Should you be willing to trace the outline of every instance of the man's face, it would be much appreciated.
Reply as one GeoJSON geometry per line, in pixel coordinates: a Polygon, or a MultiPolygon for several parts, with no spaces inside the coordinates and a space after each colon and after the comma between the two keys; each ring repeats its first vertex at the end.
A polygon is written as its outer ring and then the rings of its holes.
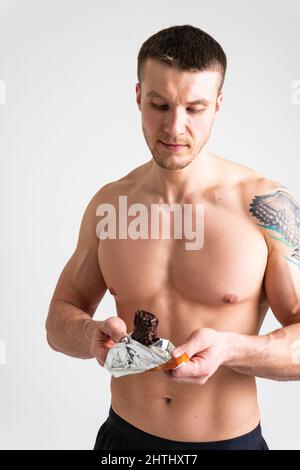
{"type": "Polygon", "coordinates": [[[136,86],[136,100],[141,113],[143,134],[154,159],[160,167],[171,170],[179,170],[190,164],[196,157],[208,141],[216,113],[219,111],[223,96],[221,92],[218,96],[218,88],[220,77],[218,72],[207,71],[199,72],[181,71],[149,58],[144,65],[144,79],[141,87],[139,82],[136,86]],[[163,144],[182,144],[181,148],[169,147],[163,144]],[[199,99],[199,103],[190,104],[199,99]],[[162,97],[157,96],[158,92],[162,97]]]}

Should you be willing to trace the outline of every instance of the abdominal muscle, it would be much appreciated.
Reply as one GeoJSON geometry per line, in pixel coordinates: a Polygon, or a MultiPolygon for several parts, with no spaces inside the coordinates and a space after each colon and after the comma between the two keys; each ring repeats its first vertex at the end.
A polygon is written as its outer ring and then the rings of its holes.
{"type": "Polygon", "coordinates": [[[239,374],[225,367],[220,367],[214,375],[203,385],[170,382],[162,372],[148,372],[111,379],[112,406],[113,410],[126,421],[143,431],[162,438],[171,440],[193,442],[202,442],[222,440],[237,437],[253,430],[258,424],[260,419],[256,393],[256,385],[254,377],[239,374]]]}
{"type": "MultiPolygon", "coordinates": [[[[225,366],[220,366],[204,385],[169,380],[163,372],[144,372],[111,379],[111,404],[114,411],[126,421],[145,432],[166,439],[185,442],[203,442],[230,439],[248,433],[258,425],[260,418],[257,397],[255,377],[239,373],[225,366]]],[[[176,297],[175,293],[170,297],[174,303],[164,307],[162,301],[165,297],[161,294],[153,304],[146,305],[146,310],[160,313],[160,336],[167,338],[176,346],[184,343],[196,328],[211,327],[219,331],[233,331],[245,334],[258,334],[259,328],[266,311],[265,306],[255,296],[241,305],[233,305],[216,308],[194,307],[176,297]]],[[[126,323],[129,331],[132,323],[132,311],[136,310],[134,305],[117,303],[118,313],[123,312],[121,316],[126,323]]]]}

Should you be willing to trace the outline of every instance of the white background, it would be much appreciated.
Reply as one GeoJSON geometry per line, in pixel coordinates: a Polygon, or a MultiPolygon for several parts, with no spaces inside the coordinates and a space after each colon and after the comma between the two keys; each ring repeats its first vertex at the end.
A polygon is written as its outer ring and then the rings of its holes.
{"type": "MultiPolygon", "coordinates": [[[[6,344],[6,365],[0,363],[0,447],[6,449],[92,449],[99,425],[106,419],[110,402],[109,374],[93,360],[79,360],[53,352],[46,343],[44,325],[50,299],[62,268],[75,249],[81,218],[88,201],[101,186],[122,176],[151,157],[141,132],[140,115],[135,100],[137,54],[142,43],[152,34],[163,28],[178,24],[191,24],[205,30],[221,43],[228,57],[228,70],[224,90],[223,109],[216,123],[209,148],[220,155],[255,169],[287,186],[299,201],[299,132],[300,104],[292,104],[292,82],[300,78],[300,52],[300,1],[248,0],[205,1],[199,0],[120,1],[72,0],[0,0],[0,78],[5,84],[5,104],[0,104],[1,224],[0,264],[1,268],[1,296],[0,339],[6,344]]],[[[299,382],[280,382],[258,379],[263,433],[271,449],[300,449],[300,428],[299,382]]],[[[116,313],[113,298],[107,293],[97,311],[96,318],[103,319],[116,313]]],[[[270,310],[261,333],[269,332],[279,326],[270,310]]]]}

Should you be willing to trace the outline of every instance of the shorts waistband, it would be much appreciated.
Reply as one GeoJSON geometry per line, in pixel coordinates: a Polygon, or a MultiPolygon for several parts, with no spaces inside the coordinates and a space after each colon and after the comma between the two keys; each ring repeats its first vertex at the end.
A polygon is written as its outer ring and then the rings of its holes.
{"type": "Polygon", "coordinates": [[[198,442],[178,441],[166,439],[158,436],[153,435],[142,430],[129,423],[121,417],[110,406],[108,421],[114,427],[116,431],[122,433],[131,440],[135,438],[139,439],[151,440],[152,444],[159,446],[163,444],[165,448],[169,445],[171,447],[177,444],[184,450],[185,447],[196,445],[200,448],[213,448],[217,446],[220,448],[229,448],[233,445],[235,447],[251,444],[259,443],[262,438],[261,426],[260,421],[256,427],[252,431],[234,438],[217,441],[198,442]]]}

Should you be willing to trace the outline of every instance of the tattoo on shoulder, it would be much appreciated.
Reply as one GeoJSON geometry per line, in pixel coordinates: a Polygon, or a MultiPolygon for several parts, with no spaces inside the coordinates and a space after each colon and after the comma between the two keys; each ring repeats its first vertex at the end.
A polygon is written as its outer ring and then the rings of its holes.
{"type": "Polygon", "coordinates": [[[280,242],[285,244],[293,250],[290,257],[286,257],[289,261],[297,265],[300,270],[300,206],[292,196],[287,192],[283,190],[278,190],[268,194],[256,196],[252,199],[249,210],[252,215],[262,223],[258,224],[258,225],[270,231],[270,237],[271,236],[280,242]],[[271,235],[272,232],[278,233],[279,237],[271,235]]]}

